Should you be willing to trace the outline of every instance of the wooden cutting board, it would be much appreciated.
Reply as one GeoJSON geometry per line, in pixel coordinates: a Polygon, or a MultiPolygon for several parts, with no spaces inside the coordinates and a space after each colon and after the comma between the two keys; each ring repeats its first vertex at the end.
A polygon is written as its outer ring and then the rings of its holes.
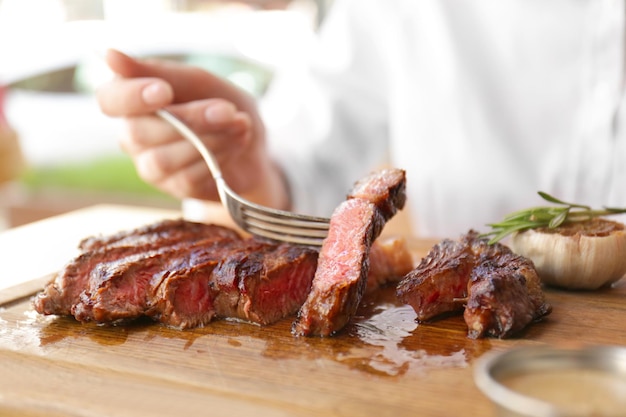
{"type": "MultiPolygon", "coordinates": [[[[622,280],[615,288],[593,292],[546,291],[547,299],[553,306],[553,313],[542,322],[534,324],[518,338],[506,340],[487,339],[469,340],[461,316],[448,317],[433,323],[416,325],[413,310],[397,303],[392,288],[365,299],[357,317],[340,335],[330,338],[295,338],[290,334],[291,318],[267,327],[229,321],[217,321],[204,328],[179,332],[147,321],[119,327],[107,327],[79,323],[70,318],[40,316],[31,308],[31,298],[50,277],[44,277],[0,292],[0,415],[45,416],[315,416],[491,416],[496,412],[489,401],[475,386],[472,373],[474,361],[487,351],[508,349],[520,345],[626,344],[626,280],[622,280]]],[[[429,242],[413,241],[416,257],[423,256],[429,247],[429,242]]]]}

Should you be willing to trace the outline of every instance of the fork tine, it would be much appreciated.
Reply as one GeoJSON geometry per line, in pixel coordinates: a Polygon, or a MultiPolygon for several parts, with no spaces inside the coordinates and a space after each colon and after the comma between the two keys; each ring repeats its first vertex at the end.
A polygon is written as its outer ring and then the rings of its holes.
{"type": "Polygon", "coordinates": [[[249,232],[256,235],[274,240],[303,245],[310,246],[322,246],[324,239],[323,237],[311,237],[278,233],[269,230],[265,228],[258,228],[251,226],[247,228],[249,232]]]}
{"type": "Polygon", "coordinates": [[[272,212],[268,214],[266,211],[256,210],[246,206],[242,213],[246,217],[264,222],[278,225],[282,225],[294,227],[315,229],[323,232],[328,230],[329,226],[328,219],[322,218],[290,217],[289,216],[279,212],[278,213],[272,212]]]}
{"type": "Polygon", "coordinates": [[[247,223],[248,227],[253,227],[259,229],[264,229],[278,233],[290,235],[296,235],[308,237],[323,238],[328,234],[327,230],[313,229],[309,228],[295,227],[291,227],[288,225],[272,223],[263,222],[252,218],[247,219],[247,223]]]}

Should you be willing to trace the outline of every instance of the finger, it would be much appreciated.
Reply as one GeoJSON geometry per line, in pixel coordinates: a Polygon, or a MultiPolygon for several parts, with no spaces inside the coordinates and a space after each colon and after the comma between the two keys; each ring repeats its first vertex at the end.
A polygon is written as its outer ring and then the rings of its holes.
{"type": "Polygon", "coordinates": [[[170,111],[184,122],[191,130],[195,132],[214,153],[225,152],[246,147],[251,139],[252,122],[250,116],[246,113],[236,109],[233,103],[220,99],[208,99],[181,105],[176,105],[168,107],[170,111]]]}
{"type": "Polygon", "coordinates": [[[195,198],[219,201],[219,196],[215,182],[211,176],[206,164],[201,160],[173,174],[164,178],[160,181],[156,183],[157,187],[164,191],[169,193],[178,198],[195,198]]]}
{"type": "Polygon", "coordinates": [[[149,148],[183,140],[175,128],[155,115],[148,115],[146,116],[138,116],[126,118],[125,121],[126,130],[125,135],[120,138],[120,144],[125,151],[131,154],[137,154],[149,148]]]}
{"type": "Polygon", "coordinates": [[[174,93],[171,85],[161,79],[147,78],[140,78],[126,79],[118,78],[104,84],[97,90],[96,95],[100,107],[105,114],[113,117],[138,115],[151,113],[170,104],[174,98],[174,93]]]}
{"type": "Polygon", "coordinates": [[[201,160],[201,156],[193,146],[184,141],[178,141],[150,148],[137,154],[134,159],[137,172],[141,178],[150,183],[157,183],[161,182],[166,178],[174,175],[201,160]]]}

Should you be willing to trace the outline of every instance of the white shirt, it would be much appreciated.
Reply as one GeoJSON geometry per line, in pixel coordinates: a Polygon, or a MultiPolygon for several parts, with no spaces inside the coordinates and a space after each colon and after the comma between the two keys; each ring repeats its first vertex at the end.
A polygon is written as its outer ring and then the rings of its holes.
{"type": "Polygon", "coordinates": [[[479,1],[429,0],[338,0],[332,8],[306,67],[286,71],[275,82],[263,105],[272,151],[289,174],[296,211],[329,215],[357,179],[385,163],[407,171],[407,202],[418,236],[455,237],[469,229],[485,230],[485,225],[515,210],[546,203],[536,195],[540,189],[564,200],[593,205],[626,206],[626,106],[624,98],[624,49],[625,5],[623,0],[501,0],[479,1]]]}

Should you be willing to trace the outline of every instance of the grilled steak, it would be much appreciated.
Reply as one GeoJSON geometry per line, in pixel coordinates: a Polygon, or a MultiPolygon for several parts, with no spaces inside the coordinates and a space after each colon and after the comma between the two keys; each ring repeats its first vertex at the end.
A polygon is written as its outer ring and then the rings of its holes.
{"type": "Polygon", "coordinates": [[[152,305],[146,314],[167,325],[183,328],[194,327],[206,324],[214,317],[236,318],[264,325],[270,324],[284,317],[294,314],[304,301],[308,293],[317,263],[317,252],[313,249],[294,245],[263,242],[250,239],[245,241],[233,243],[220,255],[199,265],[174,271],[165,275],[160,282],[155,283],[152,305]]]}
{"type": "Polygon", "coordinates": [[[268,324],[297,311],[308,294],[317,264],[318,252],[314,249],[301,246],[274,243],[254,238],[243,239],[234,230],[223,227],[179,220],[167,220],[140,228],[111,235],[85,239],[79,244],[83,251],[67,265],[44,289],[34,300],[35,309],[42,314],[72,315],[81,322],[113,323],[148,316],[165,324],[181,328],[188,328],[206,324],[214,317],[232,317],[262,324],[268,324]]]}
{"type": "Polygon", "coordinates": [[[121,232],[110,236],[89,238],[82,241],[78,247],[83,251],[65,266],[36,298],[34,304],[36,310],[43,314],[52,314],[67,315],[71,314],[72,306],[78,303],[80,294],[88,286],[88,278],[92,270],[102,264],[120,260],[138,254],[140,258],[150,251],[166,251],[179,247],[188,245],[200,240],[232,240],[241,238],[234,230],[224,227],[180,220],[165,220],[142,228],[121,232]]]}
{"type": "Polygon", "coordinates": [[[541,290],[539,278],[531,261],[511,252],[507,252],[498,257],[480,256],[469,282],[467,303],[464,313],[464,319],[468,327],[468,336],[473,339],[485,336],[504,338],[516,334],[534,320],[538,319],[550,312],[551,308],[545,301],[541,290]]]}
{"type": "Polygon", "coordinates": [[[381,232],[386,221],[402,208],[405,202],[405,171],[395,169],[388,169],[374,173],[356,183],[347,200],[340,204],[331,217],[329,232],[321,248],[317,268],[311,290],[292,327],[292,334],[302,336],[318,335],[329,336],[342,329],[355,313],[365,291],[369,269],[369,254],[372,243],[381,232]]]}
{"type": "Polygon", "coordinates": [[[209,259],[215,259],[212,253],[230,244],[233,240],[201,240],[188,246],[168,247],[161,249],[139,253],[113,261],[98,264],[90,273],[85,287],[79,297],[79,301],[71,308],[71,313],[77,320],[85,322],[92,321],[102,323],[113,322],[119,320],[136,318],[143,315],[151,301],[151,293],[154,286],[154,281],[160,281],[162,276],[186,268],[190,268],[209,259]]]}
{"type": "MultiPolygon", "coordinates": [[[[81,322],[119,323],[145,316],[170,326],[187,328],[204,325],[216,317],[236,318],[265,325],[296,313],[307,298],[317,265],[319,253],[315,249],[289,244],[280,244],[254,238],[243,238],[234,230],[220,226],[177,220],[166,220],[139,228],[105,236],[90,237],[80,242],[81,253],[69,262],[34,299],[35,310],[43,314],[72,315],[81,322]]],[[[390,239],[373,245],[367,285],[371,291],[389,282],[396,282],[412,268],[412,259],[405,240],[390,239]]],[[[374,236],[379,233],[385,219],[397,210],[380,199],[381,208],[358,197],[349,204],[364,210],[363,215],[352,225],[362,233],[367,230],[355,268],[358,272],[360,285],[366,285],[361,275],[368,272],[359,265],[366,264],[369,245],[374,236]]],[[[388,199],[399,201],[401,193],[390,188],[388,199]]],[[[362,195],[377,196],[363,184],[362,195]]]]}
{"type": "Polygon", "coordinates": [[[397,286],[396,293],[399,300],[413,307],[419,321],[426,321],[442,314],[462,310],[467,293],[467,288],[471,273],[474,267],[474,255],[469,246],[463,243],[445,239],[433,247],[427,255],[423,258],[415,269],[408,273],[402,281],[397,286]]]}
{"type": "Polygon", "coordinates": [[[529,323],[550,313],[551,307],[545,300],[541,285],[532,261],[515,254],[507,247],[498,243],[489,245],[486,239],[479,238],[477,232],[471,230],[458,241],[445,240],[434,246],[416,269],[407,274],[397,287],[397,295],[400,300],[412,306],[417,314],[418,320],[427,320],[443,314],[462,310],[464,306],[464,318],[468,328],[468,337],[473,338],[488,336],[503,338],[513,335],[526,327],[529,323]]]}

